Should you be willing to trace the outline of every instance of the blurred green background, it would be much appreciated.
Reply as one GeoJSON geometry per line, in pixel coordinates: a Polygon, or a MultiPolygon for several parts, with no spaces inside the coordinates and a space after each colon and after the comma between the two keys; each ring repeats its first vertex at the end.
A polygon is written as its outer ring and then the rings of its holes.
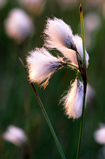
{"type": "MultiPolygon", "coordinates": [[[[9,125],[13,125],[23,129],[27,135],[29,140],[31,150],[31,154],[30,159],[57,159],[61,158],[61,157],[55,143],[44,117],[38,103],[24,70],[18,58],[20,56],[26,65],[26,57],[30,51],[37,47],[42,47],[43,43],[43,30],[45,27],[46,21],[48,17],[53,18],[53,16],[58,18],[62,18],[66,23],[70,25],[72,29],[74,34],[80,34],[80,28],[79,5],[82,1],[84,13],[84,22],[87,15],[92,14],[96,15],[96,21],[93,20],[86,23],[85,32],[86,48],[88,53],[90,57],[88,71],[88,81],[89,83],[95,91],[95,95],[92,99],[89,105],[86,107],[82,142],[80,155],[80,159],[101,159],[105,157],[100,153],[103,146],[96,143],[94,139],[93,135],[95,131],[98,127],[100,122],[105,123],[105,4],[104,0],[96,0],[98,1],[90,0],[81,1],[77,0],[47,0],[43,11],[40,15],[35,17],[31,15],[27,9],[20,5],[18,1],[12,1],[7,0],[7,2],[4,6],[0,8],[0,78],[0,159],[23,159],[23,150],[19,147],[14,146],[13,144],[6,141],[2,138],[2,135],[6,130],[9,125]],[[34,24],[35,29],[35,33],[31,36],[22,44],[17,44],[12,38],[8,37],[5,30],[4,23],[9,13],[13,8],[20,8],[24,10],[32,19],[34,24]],[[94,25],[92,30],[88,29],[90,25],[94,25]]],[[[59,102],[63,93],[69,89],[70,85],[70,81],[75,78],[76,73],[74,70],[63,68],[55,73],[51,79],[49,84],[45,90],[36,84],[34,84],[40,97],[50,118],[52,124],[63,149],[67,159],[74,159],[76,156],[77,145],[78,141],[79,127],[80,119],[72,120],[74,119],[68,119],[64,112],[63,106],[59,102]]]]}

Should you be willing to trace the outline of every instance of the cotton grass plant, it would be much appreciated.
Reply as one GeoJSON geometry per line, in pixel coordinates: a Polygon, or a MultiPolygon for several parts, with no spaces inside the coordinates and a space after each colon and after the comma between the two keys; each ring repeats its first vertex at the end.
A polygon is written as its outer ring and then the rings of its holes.
{"type": "Polygon", "coordinates": [[[82,132],[84,116],[85,100],[86,93],[87,79],[87,71],[89,60],[89,56],[85,48],[84,31],[83,16],[82,5],[80,5],[80,12],[81,32],[82,38],[78,35],[73,35],[73,32],[70,26],[68,25],[62,20],[55,17],[52,19],[48,18],[47,23],[44,30],[44,44],[42,48],[37,48],[29,53],[30,54],[26,57],[28,72],[24,64],[20,58],[20,60],[26,72],[30,82],[38,101],[43,113],[49,127],[53,136],[62,158],[66,158],[52,126],[49,118],[38,94],[33,83],[37,83],[38,84],[42,87],[46,88],[52,75],[58,70],[65,66],[69,68],[75,69],[77,72],[74,82],[72,82],[70,90],[68,90],[67,95],[65,95],[62,99],[65,111],[68,118],[72,118],[75,119],[80,117],[80,128],[78,146],[76,159],[80,158],[79,157],[80,148],[81,142],[82,132]],[[56,55],[56,57],[51,54],[50,51],[54,49],[57,50],[61,53],[62,56],[56,55]],[[80,80],[78,74],[80,73],[81,77],[82,77],[82,81],[80,80]]]}

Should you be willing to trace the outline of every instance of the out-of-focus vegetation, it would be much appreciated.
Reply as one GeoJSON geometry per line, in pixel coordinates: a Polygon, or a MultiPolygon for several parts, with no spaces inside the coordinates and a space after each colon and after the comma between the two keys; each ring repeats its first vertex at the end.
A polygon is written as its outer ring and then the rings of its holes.
{"type": "MultiPolygon", "coordinates": [[[[29,51],[33,50],[36,47],[42,47],[43,43],[43,30],[45,26],[47,17],[51,18],[55,16],[55,17],[63,19],[66,23],[70,25],[73,30],[73,34],[80,34],[80,28],[79,5],[81,1],[75,0],[47,0],[43,11],[40,15],[34,16],[26,8],[21,5],[18,0],[11,1],[7,0],[7,3],[2,7],[0,7],[0,77],[0,159],[23,159],[23,150],[19,147],[17,147],[3,139],[2,135],[9,125],[13,125],[19,127],[23,129],[27,135],[29,140],[31,150],[31,154],[30,159],[56,159],[61,158],[57,148],[47,124],[42,113],[36,98],[32,89],[22,66],[18,58],[20,56],[26,65],[26,57],[29,51]],[[7,35],[4,27],[5,21],[8,16],[9,12],[15,8],[20,8],[24,10],[32,19],[34,26],[35,32],[21,44],[18,43],[7,35]]],[[[86,19],[85,26],[85,33],[86,49],[89,54],[90,58],[88,70],[88,80],[89,84],[93,87],[95,91],[95,95],[86,108],[82,142],[81,148],[80,159],[102,159],[102,146],[96,143],[93,136],[95,130],[97,129],[100,122],[105,123],[105,4],[104,0],[87,0],[83,1],[84,21],[86,16],[91,16],[86,19]]],[[[70,87],[70,83],[71,79],[75,78],[76,72],[68,68],[63,68],[54,74],[45,90],[36,84],[35,85],[41,99],[49,116],[51,121],[62,147],[67,158],[74,159],[76,155],[79,131],[79,119],[74,120],[72,119],[68,119],[65,115],[62,104],[59,104],[59,100],[61,99],[61,95],[70,87]]],[[[56,51],[52,51],[52,53],[56,54],[56,51]]]]}

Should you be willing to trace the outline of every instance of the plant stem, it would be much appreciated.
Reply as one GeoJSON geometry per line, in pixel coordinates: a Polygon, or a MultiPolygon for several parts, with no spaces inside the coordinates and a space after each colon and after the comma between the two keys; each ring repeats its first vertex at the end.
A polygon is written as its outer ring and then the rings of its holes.
{"type": "MultiPolygon", "coordinates": [[[[66,158],[60,144],[54,130],[49,118],[43,104],[37,92],[33,83],[32,82],[30,83],[32,87],[38,101],[41,109],[45,118],[47,123],[49,127],[53,137],[57,146],[59,151],[62,158],[62,159],[66,159],[66,158]]],[[[22,60],[21,59],[20,57],[19,59],[27,75],[28,78],[29,76],[27,70],[22,60]]]]}
{"type": "Polygon", "coordinates": [[[83,14],[82,4],[81,3],[79,7],[80,13],[80,17],[81,31],[82,38],[83,50],[83,64],[86,65],[86,61],[85,52],[85,38],[84,31],[84,27],[83,14]]]}
{"type": "Polygon", "coordinates": [[[83,129],[84,115],[85,102],[85,98],[86,94],[84,92],[83,103],[82,116],[81,115],[80,124],[79,137],[78,141],[77,154],[76,159],[79,159],[80,152],[81,142],[83,129]]]}
{"type": "Polygon", "coordinates": [[[82,115],[80,121],[80,125],[79,136],[78,143],[77,152],[76,159],[79,159],[80,152],[81,142],[83,129],[84,117],[85,101],[86,93],[87,79],[87,75],[86,64],[85,49],[85,42],[84,33],[84,29],[83,14],[82,6],[80,3],[80,9],[79,7],[80,11],[80,16],[81,30],[82,37],[83,51],[83,72],[82,76],[84,89],[83,102],[82,115]]]}

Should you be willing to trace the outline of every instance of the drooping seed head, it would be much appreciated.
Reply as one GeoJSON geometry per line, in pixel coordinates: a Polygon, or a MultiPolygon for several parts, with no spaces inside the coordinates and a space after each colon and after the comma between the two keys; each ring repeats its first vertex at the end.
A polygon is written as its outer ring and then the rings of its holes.
{"type": "MultiPolygon", "coordinates": [[[[77,55],[78,53],[82,60],[83,58],[83,48],[82,41],[81,37],[80,37],[77,35],[74,36],[72,32],[71,27],[68,25],[62,20],[54,17],[53,19],[48,19],[47,22],[44,32],[45,36],[45,46],[50,49],[54,49],[55,48],[61,52],[71,63],[77,67],[79,67],[78,60],[77,61],[77,57],[76,53],[77,55]]],[[[88,67],[88,64],[89,56],[85,50],[86,56],[86,67],[88,67]]]]}
{"type": "Polygon", "coordinates": [[[29,78],[31,82],[35,82],[39,84],[45,88],[46,87],[51,76],[54,72],[63,67],[66,63],[67,62],[64,62],[62,58],[58,57],[55,57],[48,52],[45,48],[41,48],[41,49],[36,48],[36,50],[31,52],[29,56],[27,56],[27,64],[29,71],[29,78]]]}
{"type": "Polygon", "coordinates": [[[74,82],[72,84],[70,89],[67,93],[67,95],[63,97],[64,102],[64,106],[66,114],[68,117],[69,118],[74,118],[72,119],[78,118],[80,117],[82,113],[83,101],[83,86],[82,82],[78,79],[76,78],[74,82]]]}

